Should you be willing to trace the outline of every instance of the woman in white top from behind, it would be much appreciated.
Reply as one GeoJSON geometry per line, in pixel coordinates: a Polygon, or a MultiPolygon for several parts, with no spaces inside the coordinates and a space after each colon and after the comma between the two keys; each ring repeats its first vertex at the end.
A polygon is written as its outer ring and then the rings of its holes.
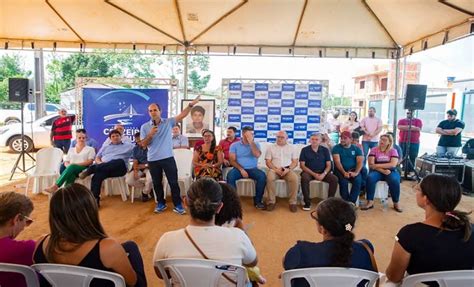
{"type": "Polygon", "coordinates": [[[88,166],[92,164],[95,156],[95,149],[92,147],[86,145],[86,135],[83,133],[78,133],[76,138],[77,142],[75,148],[70,148],[67,154],[65,159],[64,164],[66,168],[61,174],[57,181],[52,185],[44,190],[49,193],[57,191],[60,187],[64,185],[66,186],[72,184],[75,180],[80,172],[87,168],[88,166]]]}
{"type": "MultiPolygon", "coordinates": [[[[215,180],[205,177],[198,180],[192,184],[187,193],[185,200],[191,216],[189,225],[182,229],[168,232],[162,235],[157,244],[154,253],[153,262],[161,259],[176,258],[191,258],[204,259],[197,246],[208,259],[228,262],[232,264],[248,266],[252,267],[257,265],[257,256],[256,251],[250,240],[242,229],[236,228],[223,227],[215,225],[215,216],[223,206],[221,186],[215,180]],[[195,245],[191,242],[194,241],[195,245]]],[[[154,269],[160,279],[162,276],[157,268],[154,269]]],[[[221,280],[225,286],[225,280],[221,280]]]]}

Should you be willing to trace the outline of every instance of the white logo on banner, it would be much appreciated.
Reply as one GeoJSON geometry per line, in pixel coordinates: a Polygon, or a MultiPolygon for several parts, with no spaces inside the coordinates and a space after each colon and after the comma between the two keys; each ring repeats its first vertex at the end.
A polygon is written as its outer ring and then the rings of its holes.
{"type": "Polygon", "coordinates": [[[282,123],[281,126],[281,130],[289,131],[293,131],[294,129],[294,124],[292,123],[282,123]]]}
{"type": "Polygon", "coordinates": [[[294,117],[294,122],[297,123],[307,123],[307,116],[302,115],[298,115],[294,117]]]}
{"type": "Polygon", "coordinates": [[[266,107],[256,107],[255,110],[255,114],[264,115],[268,114],[268,108],[266,107]]]}
{"type": "Polygon", "coordinates": [[[293,92],[282,92],[282,99],[295,99],[295,93],[293,92]]]}
{"type": "Polygon", "coordinates": [[[295,100],[295,107],[307,107],[308,105],[308,101],[306,100],[295,100]]]}
{"type": "Polygon", "coordinates": [[[242,91],[254,91],[255,89],[255,85],[252,83],[243,83],[242,86],[242,91]]]}
{"type": "Polygon", "coordinates": [[[267,123],[255,123],[254,128],[256,130],[267,130],[267,123]]]}
{"type": "Polygon", "coordinates": [[[254,115],[242,115],[241,118],[242,118],[242,122],[254,122],[254,115]]]}
{"type": "Polygon", "coordinates": [[[268,92],[266,91],[256,91],[255,94],[255,98],[258,99],[268,99],[268,92]]]}
{"type": "Polygon", "coordinates": [[[244,107],[253,107],[255,104],[254,99],[242,99],[241,105],[244,107]]]}
{"type": "Polygon", "coordinates": [[[241,97],[241,92],[239,91],[229,91],[229,98],[235,98],[240,99],[241,97]]]}
{"type": "Polygon", "coordinates": [[[293,138],[306,138],[306,131],[294,131],[294,135],[293,138]]]}
{"type": "Polygon", "coordinates": [[[269,99],[268,102],[268,106],[271,107],[280,107],[281,105],[281,100],[277,99],[269,99]]]}
{"type": "Polygon", "coordinates": [[[322,98],[322,93],[320,92],[309,92],[308,95],[308,99],[315,100],[321,100],[322,98]]]}
{"type": "Polygon", "coordinates": [[[281,108],[281,114],[284,115],[293,115],[294,113],[294,108],[281,108]]]}
{"type": "Polygon", "coordinates": [[[321,113],[321,109],[319,108],[308,108],[308,115],[320,115],[321,113]]]}
{"type": "Polygon", "coordinates": [[[309,89],[309,85],[307,84],[297,84],[295,87],[295,91],[308,91],[309,89]]]}
{"type": "Polygon", "coordinates": [[[276,138],[276,134],[279,132],[274,130],[269,130],[267,133],[267,137],[270,138],[276,138]]]}
{"type": "Polygon", "coordinates": [[[269,115],[268,118],[268,122],[273,123],[279,123],[281,120],[281,116],[279,115],[269,115]]]}
{"type": "Polygon", "coordinates": [[[232,106],[228,106],[227,110],[227,114],[240,114],[241,112],[241,107],[232,106]]]}
{"type": "Polygon", "coordinates": [[[282,89],[282,88],[281,84],[269,84],[269,91],[281,91],[282,89]]]}
{"type": "Polygon", "coordinates": [[[312,132],[319,131],[320,125],[318,124],[308,124],[307,126],[307,130],[312,132]]]}

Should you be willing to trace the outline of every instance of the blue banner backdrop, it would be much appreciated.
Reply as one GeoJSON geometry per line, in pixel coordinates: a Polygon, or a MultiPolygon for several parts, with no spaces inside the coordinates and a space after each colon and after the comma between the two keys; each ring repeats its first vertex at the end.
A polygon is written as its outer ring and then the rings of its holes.
{"type": "Polygon", "coordinates": [[[115,124],[122,124],[125,129],[124,134],[133,140],[133,136],[135,132],[139,131],[142,124],[149,120],[148,107],[151,103],[156,103],[160,105],[162,112],[162,118],[168,118],[168,89],[112,89],[90,88],[83,88],[83,123],[89,137],[95,139],[101,146],[107,137],[109,131],[113,128],[115,124]]]}

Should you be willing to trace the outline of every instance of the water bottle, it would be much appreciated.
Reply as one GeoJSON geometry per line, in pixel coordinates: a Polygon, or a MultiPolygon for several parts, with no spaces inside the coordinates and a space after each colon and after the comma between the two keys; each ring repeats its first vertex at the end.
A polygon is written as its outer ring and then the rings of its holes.
{"type": "Polygon", "coordinates": [[[388,209],[388,200],[383,198],[382,200],[381,198],[381,203],[383,207],[383,212],[386,212],[388,209]]]}

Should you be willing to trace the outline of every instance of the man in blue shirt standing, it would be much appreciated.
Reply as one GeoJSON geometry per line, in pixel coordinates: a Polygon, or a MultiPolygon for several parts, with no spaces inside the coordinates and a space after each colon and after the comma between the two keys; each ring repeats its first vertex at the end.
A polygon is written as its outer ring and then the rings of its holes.
{"type": "Polygon", "coordinates": [[[352,144],[352,136],[350,132],[346,131],[341,134],[341,143],[335,146],[332,151],[335,167],[335,173],[339,180],[340,194],[343,199],[355,203],[358,199],[360,192],[362,181],[361,169],[363,168],[364,157],[360,148],[352,144]],[[348,190],[348,183],[351,182],[352,186],[350,194],[348,190]]]}
{"type": "Polygon", "coordinates": [[[189,113],[194,105],[199,102],[200,97],[196,97],[178,116],[165,119],[161,118],[161,109],[159,105],[155,103],[149,105],[148,110],[151,120],[142,125],[140,133],[143,147],[148,147],[147,157],[149,169],[153,180],[153,186],[158,202],[154,211],[156,213],[163,212],[167,207],[162,183],[163,171],[164,171],[170,185],[174,207],[173,211],[182,215],[186,213],[181,201],[177,167],[173,154],[172,129],[175,124],[185,118],[189,113]]]}
{"type": "Polygon", "coordinates": [[[91,190],[98,203],[96,204],[100,205],[100,192],[103,181],[108,178],[124,176],[127,171],[129,158],[132,154],[133,144],[129,143],[123,143],[121,140],[121,133],[117,130],[113,130],[109,132],[110,144],[101,148],[96,157],[95,164],[90,166],[79,174],[79,178],[84,179],[89,175],[93,174],[91,182],[91,190]]]}
{"type": "Polygon", "coordinates": [[[257,209],[265,209],[265,206],[262,202],[264,191],[266,184],[266,174],[257,168],[258,159],[261,155],[261,152],[259,143],[254,141],[253,128],[248,126],[242,128],[242,136],[241,141],[233,143],[230,147],[229,154],[230,163],[234,168],[227,174],[227,182],[235,188],[236,188],[236,181],[242,178],[250,178],[256,180],[256,194],[254,198],[254,204],[257,209]]]}

